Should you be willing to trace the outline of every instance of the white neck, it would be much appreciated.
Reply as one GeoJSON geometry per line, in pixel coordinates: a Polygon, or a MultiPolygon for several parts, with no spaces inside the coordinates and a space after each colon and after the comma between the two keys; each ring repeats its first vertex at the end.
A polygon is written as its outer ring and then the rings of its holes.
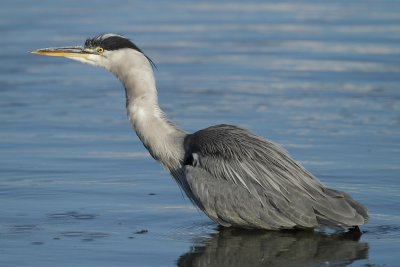
{"type": "Polygon", "coordinates": [[[120,60],[116,60],[120,66],[118,67],[114,66],[113,71],[125,86],[126,96],[126,104],[128,116],[138,136],[144,145],[155,159],[159,161],[173,173],[181,166],[184,156],[183,141],[186,133],[176,127],[166,119],[158,104],[157,91],[152,68],[147,59],[142,54],[134,52],[125,53],[122,67],[120,60]]]}

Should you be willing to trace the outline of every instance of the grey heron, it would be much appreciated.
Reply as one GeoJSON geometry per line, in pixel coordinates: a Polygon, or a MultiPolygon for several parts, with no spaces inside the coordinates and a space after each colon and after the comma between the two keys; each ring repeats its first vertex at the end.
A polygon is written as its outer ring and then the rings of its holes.
{"type": "Polygon", "coordinates": [[[193,133],[188,133],[180,129],[168,120],[160,108],[158,102],[156,85],[151,60],[129,39],[123,36],[109,33],[87,39],[83,46],[48,48],[41,49],[31,52],[38,55],[59,56],[105,68],[116,76],[122,83],[125,89],[127,114],[136,133],[153,158],[165,166],[191,201],[196,206],[215,222],[223,226],[232,227],[275,230],[296,228],[311,229],[321,226],[353,227],[366,223],[368,216],[366,208],[347,194],[327,187],[298,163],[291,158],[286,151],[279,146],[240,127],[225,124],[212,126],[193,133]]]}

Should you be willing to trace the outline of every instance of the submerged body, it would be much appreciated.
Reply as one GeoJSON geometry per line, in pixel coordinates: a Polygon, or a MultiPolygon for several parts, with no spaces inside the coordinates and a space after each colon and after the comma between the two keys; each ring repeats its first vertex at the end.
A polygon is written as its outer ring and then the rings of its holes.
{"type": "Polygon", "coordinates": [[[320,226],[332,226],[351,227],[363,224],[368,220],[367,209],[345,193],[328,188],[299,164],[290,158],[287,152],[275,144],[244,129],[230,125],[217,125],[189,134],[179,129],[166,119],[158,104],[156,87],[151,62],[136,45],[123,36],[112,34],[105,34],[87,40],[84,47],[47,48],[38,50],[32,53],[53,56],[62,56],[97,66],[103,67],[112,72],[123,83],[126,93],[126,104],[128,116],[138,136],[153,157],[167,168],[191,201],[214,221],[224,226],[229,226],[275,230],[297,228],[314,228],[320,226]]]}

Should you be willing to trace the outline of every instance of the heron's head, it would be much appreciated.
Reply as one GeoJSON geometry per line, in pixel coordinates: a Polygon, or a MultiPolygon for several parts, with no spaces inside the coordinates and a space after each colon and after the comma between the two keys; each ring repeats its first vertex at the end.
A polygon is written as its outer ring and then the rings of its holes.
{"type": "Polygon", "coordinates": [[[134,64],[140,67],[146,66],[149,67],[154,64],[132,41],[125,37],[117,34],[108,33],[99,35],[93,38],[88,38],[85,42],[83,46],[75,46],[51,48],[46,48],[33,51],[30,53],[42,55],[65,57],[77,61],[105,68],[117,74],[119,68],[124,67],[128,60],[130,65],[134,64]]]}

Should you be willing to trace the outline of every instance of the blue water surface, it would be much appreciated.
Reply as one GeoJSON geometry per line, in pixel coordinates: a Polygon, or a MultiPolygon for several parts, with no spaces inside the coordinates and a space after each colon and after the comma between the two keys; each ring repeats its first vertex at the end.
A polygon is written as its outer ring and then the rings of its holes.
{"type": "Polygon", "coordinates": [[[282,1],[123,1],[52,1],[2,0],[0,13],[0,266],[307,266],[399,266],[400,243],[400,2],[391,0],[337,1],[286,0],[282,1]],[[149,156],[132,129],[126,116],[124,91],[118,80],[106,71],[60,58],[38,57],[27,52],[35,49],[52,46],[81,45],[87,37],[112,31],[129,36],[158,65],[156,75],[161,107],[176,124],[190,132],[218,123],[231,123],[245,127],[282,145],[296,159],[329,186],[346,191],[369,208],[370,221],[362,227],[363,234],[360,239],[345,234],[253,232],[219,228],[188,202],[168,173],[149,156]]]}

